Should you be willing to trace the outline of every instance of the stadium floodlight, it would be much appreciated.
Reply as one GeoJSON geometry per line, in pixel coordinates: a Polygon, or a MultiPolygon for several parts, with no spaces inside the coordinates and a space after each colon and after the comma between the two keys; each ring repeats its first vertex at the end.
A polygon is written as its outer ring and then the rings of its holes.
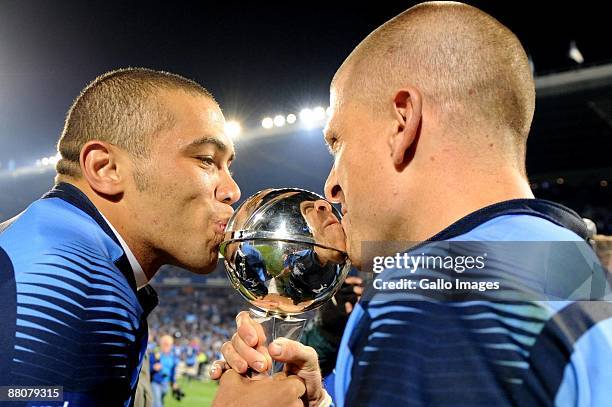
{"type": "Polygon", "coordinates": [[[49,157],[49,164],[51,165],[55,165],[59,161],[61,157],[59,153],[56,154],[56,155],[49,157]]]}
{"type": "Polygon", "coordinates": [[[295,114],[289,114],[286,118],[286,122],[289,124],[294,124],[296,122],[297,118],[295,114]]]}
{"type": "Polygon", "coordinates": [[[45,167],[51,165],[55,165],[61,158],[61,156],[59,152],[52,156],[46,157],[44,157],[36,160],[36,166],[39,167],[45,167]]]}
{"type": "Polygon", "coordinates": [[[274,125],[273,119],[269,117],[267,117],[262,120],[262,127],[266,129],[271,129],[274,125]]]}
{"type": "Polygon", "coordinates": [[[570,47],[568,53],[568,57],[574,61],[578,64],[580,64],[584,63],[584,58],[581,52],[578,48],[575,41],[571,41],[570,43],[570,47]]]}
{"type": "Polygon", "coordinates": [[[235,138],[239,136],[242,130],[241,124],[236,121],[229,121],[227,122],[226,122],[224,127],[225,131],[226,134],[231,138],[235,138]]]}
{"type": "Polygon", "coordinates": [[[324,108],[320,106],[319,106],[313,109],[313,119],[318,122],[324,120],[326,116],[326,113],[324,108]]]}
{"type": "Polygon", "coordinates": [[[281,127],[285,125],[285,117],[282,115],[276,115],[274,118],[273,122],[276,127],[281,127]]]}
{"type": "Polygon", "coordinates": [[[299,116],[301,122],[302,122],[306,125],[310,125],[314,121],[313,114],[312,110],[308,108],[305,108],[300,111],[299,116]]]}

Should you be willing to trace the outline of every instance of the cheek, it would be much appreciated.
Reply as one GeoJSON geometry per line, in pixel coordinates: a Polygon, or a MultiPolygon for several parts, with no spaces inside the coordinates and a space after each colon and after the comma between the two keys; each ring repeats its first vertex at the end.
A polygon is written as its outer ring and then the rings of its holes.
{"type": "Polygon", "coordinates": [[[214,193],[210,185],[208,177],[203,177],[199,174],[186,177],[184,174],[167,182],[158,202],[154,206],[154,211],[163,212],[160,220],[171,229],[178,230],[183,233],[190,229],[199,231],[198,234],[201,235],[204,225],[208,224],[213,210],[213,202],[214,193]]]}
{"type": "Polygon", "coordinates": [[[175,182],[178,188],[188,191],[189,195],[192,200],[198,200],[214,198],[215,191],[215,187],[217,180],[216,176],[205,171],[201,171],[196,170],[188,173],[182,174],[182,176],[177,177],[175,182]]]}
{"type": "Polygon", "coordinates": [[[348,199],[364,199],[360,196],[349,196],[363,193],[363,191],[373,187],[371,180],[376,169],[373,167],[374,163],[369,161],[364,162],[356,157],[350,157],[346,156],[343,162],[338,165],[337,171],[338,181],[345,195],[349,195],[348,199]]]}

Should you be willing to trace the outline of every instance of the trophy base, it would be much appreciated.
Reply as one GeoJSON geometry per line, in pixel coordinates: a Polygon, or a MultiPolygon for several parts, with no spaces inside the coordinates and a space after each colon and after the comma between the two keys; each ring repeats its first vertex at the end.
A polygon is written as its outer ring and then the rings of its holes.
{"type": "MultiPolygon", "coordinates": [[[[290,316],[284,316],[273,314],[258,310],[250,309],[250,315],[252,319],[262,325],[266,339],[266,345],[278,338],[282,337],[296,341],[299,341],[306,321],[306,319],[297,318],[290,316]]],[[[272,369],[269,369],[267,373],[258,373],[249,368],[251,377],[259,375],[271,375],[275,373],[282,372],[284,367],[284,363],[273,361],[272,369]]]]}

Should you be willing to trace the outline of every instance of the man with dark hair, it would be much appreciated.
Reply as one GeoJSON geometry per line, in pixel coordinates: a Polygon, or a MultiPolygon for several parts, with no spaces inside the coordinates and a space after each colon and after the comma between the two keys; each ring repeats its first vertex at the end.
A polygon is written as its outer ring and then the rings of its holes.
{"type": "MultiPolygon", "coordinates": [[[[57,163],[56,187],[17,216],[0,226],[0,386],[63,386],[63,401],[44,405],[81,406],[128,406],[132,404],[148,336],[146,317],[158,301],[156,295],[147,283],[162,265],[171,264],[202,274],[214,271],[226,223],[233,212],[231,205],[239,199],[240,191],[229,171],[234,155],[234,144],[224,132],[225,119],[218,105],[207,91],[195,82],[173,74],[131,67],[104,74],[88,85],[70,108],[58,147],[61,158],[57,163]]],[[[293,389],[292,400],[302,395],[303,385],[294,378],[274,383],[274,388],[293,389]]]]}
{"type": "MultiPolygon", "coordinates": [[[[440,288],[413,290],[402,285],[424,277],[437,277],[443,283],[460,280],[458,273],[421,267],[412,271],[390,262],[375,280],[395,285],[387,290],[370,285],[350,316],[340,346],[335,370],[334,401],[336,406],[581,405],[612,405],[609,385],[612,380],[612,304],[603,300],[609,292],[606,277],[587,243],[586,226],[574,211],[552,202],[534,199],[525,174],[526,142],[534,112],[535,90],[527,56],[516,36],[494,18],[472,6],[454,2],[428,2],[417,5],[382,25],[361,42],[338,70],[331,84],[331,115],[324,134],[335,160],[325,185],[326,198],[341,205],[348,256],[358,269],[371,265],[373,241],[385,250],[374,255],[421,256],[423,252],[455,259],[457,249],[491,247],[482,272],[466,273],[474,284],[502,282],[500,291],[474,292],[440,288]]],[[[213,378],[229,365],[233,368],[224,375],[234,376],[262,363],[286,362],[286,370],[304,379],[309,407],[327,406],[331,402],[322,386],[315,350],[285,338],[266,343],[260,326],[243,313],[237,317],[237,334],[222,347],[226,362],[215,366],[213,378]]],[[[217,397],[229,405],[239,385],[222,379],[217,397]]]]}
{"type": "Polygon", "coordinates": [[[173,126],[175,118],[160,99],[156,95],[163,90],[178,90],[196,96],[200,96],[215,103],[213,96],[204,88],[192,80],[167,72],[160,72],[147,69],[120,69],[103,74],[90,83],[80,94],[70,108],[58,146],[61,157],[57,165],[57,181],[69,177],[77,177],[81,176],[80,161],[80,153],[83,146],[92,139],[96,139],[117,145],[136,157],[145,157],[149,151],[155,134],[173,126]]]}

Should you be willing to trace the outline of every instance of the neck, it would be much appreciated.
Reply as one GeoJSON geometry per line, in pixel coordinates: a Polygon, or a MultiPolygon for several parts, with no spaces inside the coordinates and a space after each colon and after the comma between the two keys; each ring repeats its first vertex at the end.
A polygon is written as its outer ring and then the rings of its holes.
{"type": "Polygon", "coordinates": [[[143,270],[148,280],[150,281],[162,265],[161,259],[155,255],[154,251],[141,239],[136,238],[136,234],[130,226],[133,226],[133,218],[129,212],[123,205],[122,201],[110,199],[97,193],[84,181],[80,180],[69,180],[63,182],[68,182],[80,189],[121,236],[126,243],[143,270]]]}
{"type": "Polygon", "coordinates": [[[508,200],[533,197],[529,184],[521,172],[516,169],[508,167],[495,168],[474,166],[472,161],[469,166],[462,166],[449,162],[444,167],[426,172],[428,181],[415,186],[414,198],[403,205],[411,205],[410,214],[416,214],[406,220],[411,224],[402,229],[409,232],[408,241],[420,241],[428,239],[460,219],[477,210],[493,204],[508,200]]]}

